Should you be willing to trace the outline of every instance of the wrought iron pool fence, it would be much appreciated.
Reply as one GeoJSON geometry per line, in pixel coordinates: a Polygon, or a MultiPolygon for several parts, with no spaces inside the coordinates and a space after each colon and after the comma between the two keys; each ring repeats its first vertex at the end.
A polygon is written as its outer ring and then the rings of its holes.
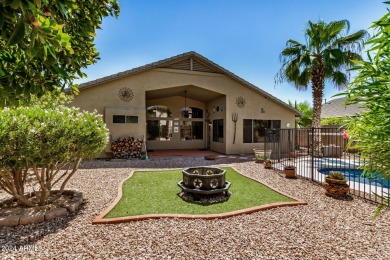
{"type": "Polygon", "coordinates": [[[350,187],[350,194],[358,196],[375,203],[384,203],[383,199],[374,194],[382,196],[389,193],[390,187],[390,179],[382,177],[380,173],[375,172],[363,174],[363,167],[366,162],[360,155],[358,150],[347,146],[348,141],[342,128],[303,128],[297,129],[293,128],[291,129],[266,129],[265,134],[265,142],[264,146],[265,150],[272,150],[271,159],[274,169],[279,170],[283,170],[285,166],[292,165],[296,166],[296,175],[320,184],[323,184],[327,175],[332,171],[339,171],[343,173],[347,179],[350,187]]]}

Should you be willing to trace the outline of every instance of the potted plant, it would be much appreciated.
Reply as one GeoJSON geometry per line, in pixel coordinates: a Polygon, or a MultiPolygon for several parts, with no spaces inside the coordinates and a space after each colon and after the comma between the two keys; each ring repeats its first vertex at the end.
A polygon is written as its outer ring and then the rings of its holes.
{"type": "Polygon", "coordinates": [[[296,178],[296,167],[293,165],[286,165],[285,167],[284,165],[284,169],[285,177],[288,178],[296,178]]]}
{"type": "Polygon", "coordinates": [[[265,159],[263,164],[265,169],[272,169],[272,161],[268,159],[265,159]]]}
{"type": "Polygon", "coordinates": [[[291,158],[296,158],[298,154],[298,152],[299,151],[295,150],[291,152],[290,153],[291,158]]]}
{"type": "Polygon", "coordinates": [[[264,162],[264,160],[272,158],[271,157],[272,150],[253,149],[255,155],[256,161],[257,162],[264,162]]]}
{"type": "Polygon", "coordinates": [[[325,178],[325,180],[324,187],[326,191],[325,193],[327,196],[336,197],[344,197],[348,195],[349,191],[349,186],[346,179],[344,174],[342,172],[338,171],[330,171],[329,175],[325,178]]]}

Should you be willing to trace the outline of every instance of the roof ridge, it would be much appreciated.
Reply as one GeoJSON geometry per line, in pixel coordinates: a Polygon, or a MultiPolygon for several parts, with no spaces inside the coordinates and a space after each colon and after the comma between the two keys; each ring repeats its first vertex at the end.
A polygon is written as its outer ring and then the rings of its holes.
{"type": "Polygon", "coordinates": [[[156,61],[127,70],[126,70],[106,76],[93,80],[83,83],[79,84],[79,88],[82,88],[102,82],[102,83],[108,80],[133,73],[137,71],[142,71],[145,69],[173,60],[187,56],[198,54],[194,51],[188,51],[190,52],[185,52],[174,56],[156,61]]]}
{"type": "Polygon", "coordinates": [[[214,62],[210,60],[204,56],[194,51],[189,51],[174,56],[157,61],[141,66],[128,70],[123,71],[118,73],[103,77],[95,80],[80,84],[79,89],[91,87],[96,84],[103,83],[109,81],[132,74],[142,72],[148,69],[156,68],[161,65],[165,63],[186,57],[190,57],[192,56],[199,59],[204,62],[208,65],[237,81],[262,94],[264,97],[269,98],[278,103],[293,111],[298,115],[302,115],[302,113],[296,109],[290,106],[286,103],[263,90],[251,83],[245,80],[237,75],[214,62]]]}

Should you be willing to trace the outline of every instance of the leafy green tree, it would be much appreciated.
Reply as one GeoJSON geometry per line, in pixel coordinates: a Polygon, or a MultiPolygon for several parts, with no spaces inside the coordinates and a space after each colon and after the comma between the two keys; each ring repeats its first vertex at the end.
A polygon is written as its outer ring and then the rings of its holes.
{"type": "Polygon", "coordinates": [[[49,204],[61,196],[68,181],[76,172],[82,159],[94,158],[103,150],[108,141],[108,131],[101,116],[94,113],[81,112],[74,108],[70,108],[60,105],[53,108],[47,105],[36,105],[29,107],[20,107],[13,109],[6,108],[0,111],[0,188],[15,198],[21,204],[29,207],[49,204]],[[28,179],[34,190],[32,197],[25,188],[28,179]],[[59,191],[54,194],[52,189],[58,185],[59,191]]]}
{"type": "Polygon", "coordinates": [[[93,42],[95,37],[95,30],[99,28],[104,17],[111,16],[117,17],[119,13],[119,7],[116,0],[84,1],[64,0],[60,1],[38,0],[1,0],[0,6],[0,107],[9,106],[17,106],[30,99],[30,93],[39,97],[48,92],[69,87],[76,93],[78,88],[72,83],[74,79],[85,76],[81,69],[95,63],[98,58],[98,53],[93,42]]]}
{"type": "Polygon", "coordinates": [[[361,60],[360,52],[364,41],[368,35],[365,30],[361,30],[352,34],[348,35],[349,29],[349,24],[348,20],[334,21],[327,23],[321,20],[317,23],[313,23],[309,20],[307,29],[305,30],[306,44],[303,44],[291,39],[287,40],[286,47],[280,54],[282,66],[275,78],[276,82],[281,82],[286,81],[293,84],[299,90],[307,90],[310,85],[312,89],[313,105],[313,115],[312,126],[317,128],[320,127],[321,108],[325,83],[327,81],[333,84],[339,89],[344,89],[348,81],[347,69],[349,68],[352,60],[361,60]]]}
{"type": "MultiPolygon", "coordinates": [[[[366,111],[354,118],[353,117],[347,127],[350,141],[355,143],[355,146],[360,150],[363,157],[368,159],[368,163],[365,166],[365,171],[369,172],[374,169],[382,173],[385,178],[390,178],[390,33],[390,11],[377,21],[373,23],[372,27],[376,33],[365,43],[369,46],[367,61],[355,61],[353,69],[359,73],[355,79],[344,94],[347,98],[347,104],[354,104],[359,103],[366,111]]],[[[390,206],[389,194],[379,195],[383,200],[383,203],[379,204],[375,217],[384,209],[389,210],[390,206]]]]}
{"type": "Polygon", "coordinates": [[[296,119],[296,127],[299,128],[306,128],[311,126],[312,125],[313,109],[309,101],[305,101],[298,103],[295,101],[294,105],[290,100],[288,102],[289,106],[293,107],[300,111],[303,115],[304,116],[298,117],[296,119]]]}

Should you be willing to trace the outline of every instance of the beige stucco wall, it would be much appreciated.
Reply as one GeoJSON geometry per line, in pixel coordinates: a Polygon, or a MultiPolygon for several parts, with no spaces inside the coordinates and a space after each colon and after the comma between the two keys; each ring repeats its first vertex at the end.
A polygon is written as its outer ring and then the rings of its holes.
{"type": "MultiPolygon", "coordinates": [[[[239,108],[235,105],[227,107],[227,147],[228,152],[234,154],[247,153],[255,149],[264,149],[264,143],[243,143],[243,119],[266,120],[281,120],[281,128],[285,128],[287,122],[294,126],[295,119],[295,115],[288,109],[281,106],[268,98],[261,95],[250,89],[246,89],[239,94],[247,100],[245,107],[239,108]],[[238,115],[235,144],[233,144],[234,126],[232,119],[232,113],[237,113],[238,115]],[[262,114],[262,107],[264,112],[262,114]]],[[[227,104],[235,104],[235,100],[236,96],[232,95],[227,97],[227,104]]]]}
{"type": "MultiPolygon", "coordinates": [[[[144,107],[115,106],[106,106],[104,109],[104,117],[106,125],[110,132],[110,141],[117,140],[115,139],[131,136],[138,139],[143,139],[143,134],[145,131],[145,118],[146,112],[144,107]],[[113,115],[136,116],[138,116],[138,123],[114,124],[112,118],[113,120],[113,115]]],[[[110,145],[107,145],[105,151],[106,152],[110,152],[110,145]]]]}
{"type": "MultiPolygon", "coordinates": [[[[81,89],[79,95],[75,97],[72,105],[88,111],[96,110],[103,115],[113,139],[130,135],[140,139],[146,132],[146,107],[150,105],[166,105],[172,107],[173,119],[179,119],[178,114],[183,104],[183,97],[177,96],[159,98],[152,100],[146,100],[146,92],[148,91],[186,86],[191,90],[190,85],[216,92],[221,93],[220,97],[208,101],[187,99],[187,105],[204,109],[204,115],[209,114],[210,123],[215,119],[224,119],[224,142],[210,142],[210,149],[216,151],[228,154],[251,153],[253,148],[260,148],[263,144],[243,144],[243,119],[276,120],[281,120],[282,129],[288,121],[293,126],[295,116],[294,112],[269,99],[258,92],[234,80],[223,74],[196,72],[183,70],[163,69],[154,69],[117,79],[87,88],[81,89]],[[138,116],[138,124],[112,124],[112,115],[117,114],[138,116]],[[118,96],[118,92],[122,87],[127,87],[133,91],[135,97],[129,102],[121,101],[118,96]],[[236,132],[236,141],[233,145],[234,125],[231,117],[234,112],[238,113],[238,118],[236,132]],[[239,109],[235,103],[238,96],[243,97],[246,101],[245,107],[239,109]],[[223,105],[223,111],[215,112],[212,108],[223,105]],[[266,112],[261,113],[261,107],[266,112]]],[[[148,141],[148,149],[191,149],[206,148],[209,136],[207,129],[208,122],[204,122],[204,140],[191,140],[183,141],[176,137],[169,141],[148,141]]],[[[105,150],[109,152],[109,147],[105,150]]]]}
{"type": "Polygon", "coordinates": [[[229,152],[228,151],[225,144],[227,139],[226,134],[227,136],[227,126],[229,123],[226,119],[226,96],[224,96],[211,101],[207,104],[207,110],[209,111],[210,115],[209,117],[210,121],[210,131],[209,135],[210,141],[210,149],[217,152],[226,154],[229,152]],[[217,142],[213,141],[213,125],[212,127],[213,120],[217,120],[215,119],[223,119],[224,121],[223,142],[217,142]],[[220,108],[223,107],[223,111],[219,110],[220,111],[216,111],[217,106],[218,107],[220,108]]]}

